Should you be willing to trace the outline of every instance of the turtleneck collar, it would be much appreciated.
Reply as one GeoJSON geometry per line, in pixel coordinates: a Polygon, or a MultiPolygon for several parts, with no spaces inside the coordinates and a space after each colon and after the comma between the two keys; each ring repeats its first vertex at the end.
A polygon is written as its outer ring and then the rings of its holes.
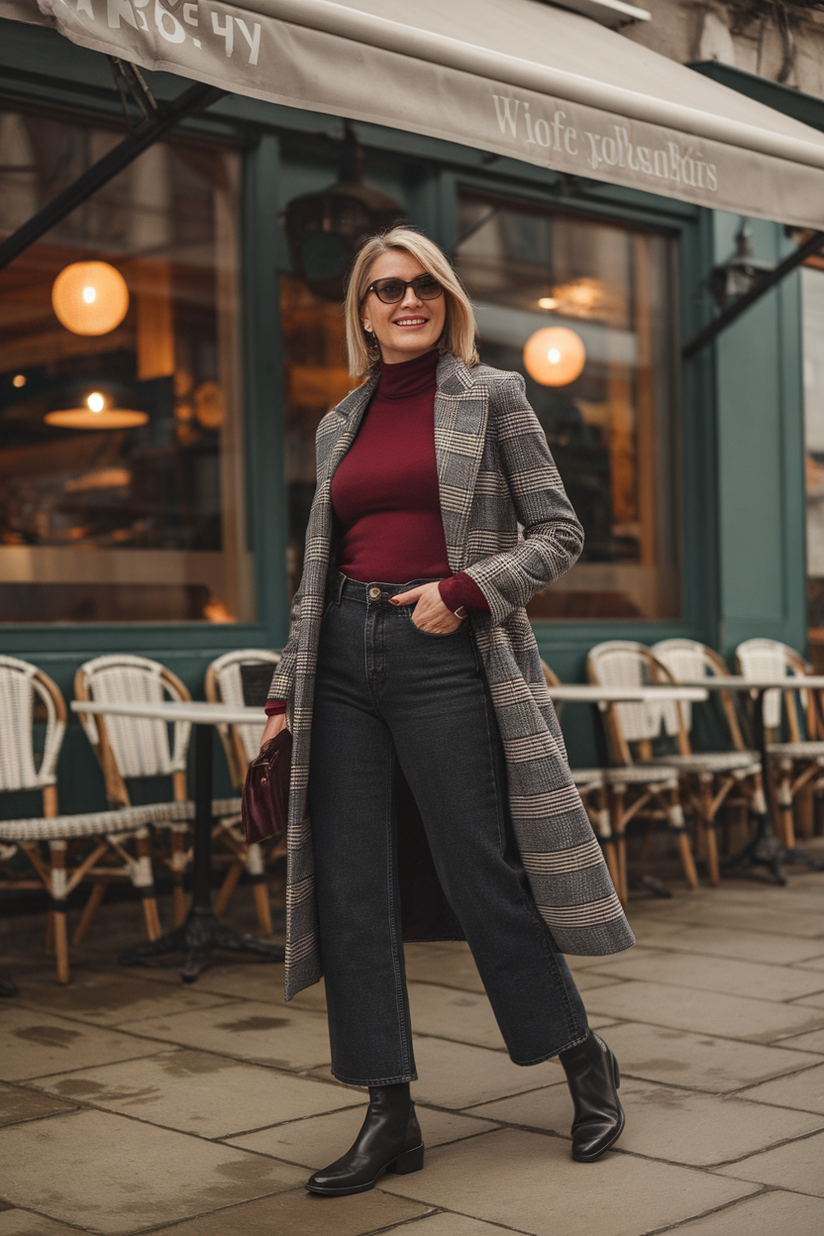
{"type": "Polygon", "coordinates": [[[435,348],[419,357],[403,362],[392,364],[382,363],[376,393],[387,399],[405,399],[434,388],[437,365],[440,358],[439,350],[435,348]]]}

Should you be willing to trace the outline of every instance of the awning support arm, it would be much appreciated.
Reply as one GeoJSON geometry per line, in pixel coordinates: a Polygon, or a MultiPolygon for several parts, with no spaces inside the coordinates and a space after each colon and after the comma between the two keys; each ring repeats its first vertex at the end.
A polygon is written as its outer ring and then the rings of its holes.
{"type": "Polygon", "coordinates": [[[142,113],[144,120],[154,117],[158,111],[158,105],[137,66],[114,56],[108,56],[113,77],[118,91],[129,128],[133,130],[134,126],[129,110],[126,94],[127,89],[142,113]]]}
{"type": "Polygon", "coordinates": [[[725,309],[710,323],[682,347],[682,356],[684,360],[689,360],[711,342],[769,290],[800,265],[809,257],[818,252],[824,243],[824,231],[817,231],[775,267],[760,277],[750,290],[741,296],[725,309]]]}
{"type": "Polygon", "coordinates": [[[158,106],[153,115],[143,121],[111,151],[85,171],[82,175],[3,242],[0,246],[0,269],[4,268],[99,189],[131,163],[161,136],[188,115],[207,107],[225,95],[226,91],[197,82],[176,99],[158,106]]]}

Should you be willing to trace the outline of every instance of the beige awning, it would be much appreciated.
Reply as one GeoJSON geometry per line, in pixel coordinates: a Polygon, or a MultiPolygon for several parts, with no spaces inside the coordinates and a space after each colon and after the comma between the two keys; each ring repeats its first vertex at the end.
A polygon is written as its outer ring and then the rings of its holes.
{"type": "Polygon", "coordinates": [[[824,229],[824,134],[743,96],[576,13],[532,0],[353,0],[249,0],[237,5],[203,0],[0,0],[0,15],[48,24],[80,45],[257,98],[423,134],[563,171],[733,212],[824,229]]]}

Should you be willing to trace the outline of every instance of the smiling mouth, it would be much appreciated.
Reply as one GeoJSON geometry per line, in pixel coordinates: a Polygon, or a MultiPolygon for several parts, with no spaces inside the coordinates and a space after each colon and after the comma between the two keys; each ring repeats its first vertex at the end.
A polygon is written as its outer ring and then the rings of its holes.
{"type": "Polygon", "coordinates": [[[427,324],[428,319],[420,317],[411,317],[395,320],[394,324],[398,326],[418,326],[427,324]]]}

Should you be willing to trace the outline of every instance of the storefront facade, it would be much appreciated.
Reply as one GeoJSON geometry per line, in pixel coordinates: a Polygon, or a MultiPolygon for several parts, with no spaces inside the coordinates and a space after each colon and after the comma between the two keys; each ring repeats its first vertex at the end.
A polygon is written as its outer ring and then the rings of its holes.
{"type": "MultiPolygon", "coordinates": [[[[3,327],[0,404],[0,650],[40,664],[70,699],[76,666],[101,653],[130,651],[163,661],[200,697],[207,663],[230,648],[279,647],[285,639],[289,598],[299,575],[303,533],[313,482],[313,437],[319,417],[352,386],[343,364],[340,301],[296,271],[282,215],[290,201],[336,182],[344,155],[344,120],[336,116],[231,94],[157,144],[0,274],[3,327]],[[52,298],[54,281],[69,265],[98,261],[120,272],[129,290],[125,315],[103,334],[87,335],[58,320],[52,298]],[[107,408],[143,413],[140,425],[77,429],[47,420],[51,413],[86,408],[97,393],[107,408]]],[[[361,120],[353,128],[364,154],[364,181],[396,202],[399,214],[437,240],[452,257],[477,307],[484,361],[521,372],[588,537],[584,556],[559,586],[536,598],[530,610],[543,656],[564,680],[580,679],[587,650],[599,640],[691,636],[728,654],[741,639],[764,634],[803,648],[806,628],[803,403],[799,277],[791,275],[695,359],[683,364],[680,346],[713,316],[707,276],[732,254],[739,216],[680,200],[361,120]],[[526,369],[523,349],[536,330],[564,329],[584,344],[584,368],[564,385],[549,385],[526,369]]],[[[0,61],[0,228],[7,235],[118,140],[126,128],[106,58],[47,29],[4,21],[0,61]]],[[[65,810],[99,806],[102,786],[84,735],[73,725],[63,751],[60,784],[65,810]]],[[[750,224],[755,256],[772,265],[794,246],[780,225],[756,218],[750,224]]],[[[587,759],[588,723],[571,712],[564,724],[575,753],[587,759]]],[[[156,98],[173,98],[186,83],[170,74],[146,73],[156,98]]]]}

